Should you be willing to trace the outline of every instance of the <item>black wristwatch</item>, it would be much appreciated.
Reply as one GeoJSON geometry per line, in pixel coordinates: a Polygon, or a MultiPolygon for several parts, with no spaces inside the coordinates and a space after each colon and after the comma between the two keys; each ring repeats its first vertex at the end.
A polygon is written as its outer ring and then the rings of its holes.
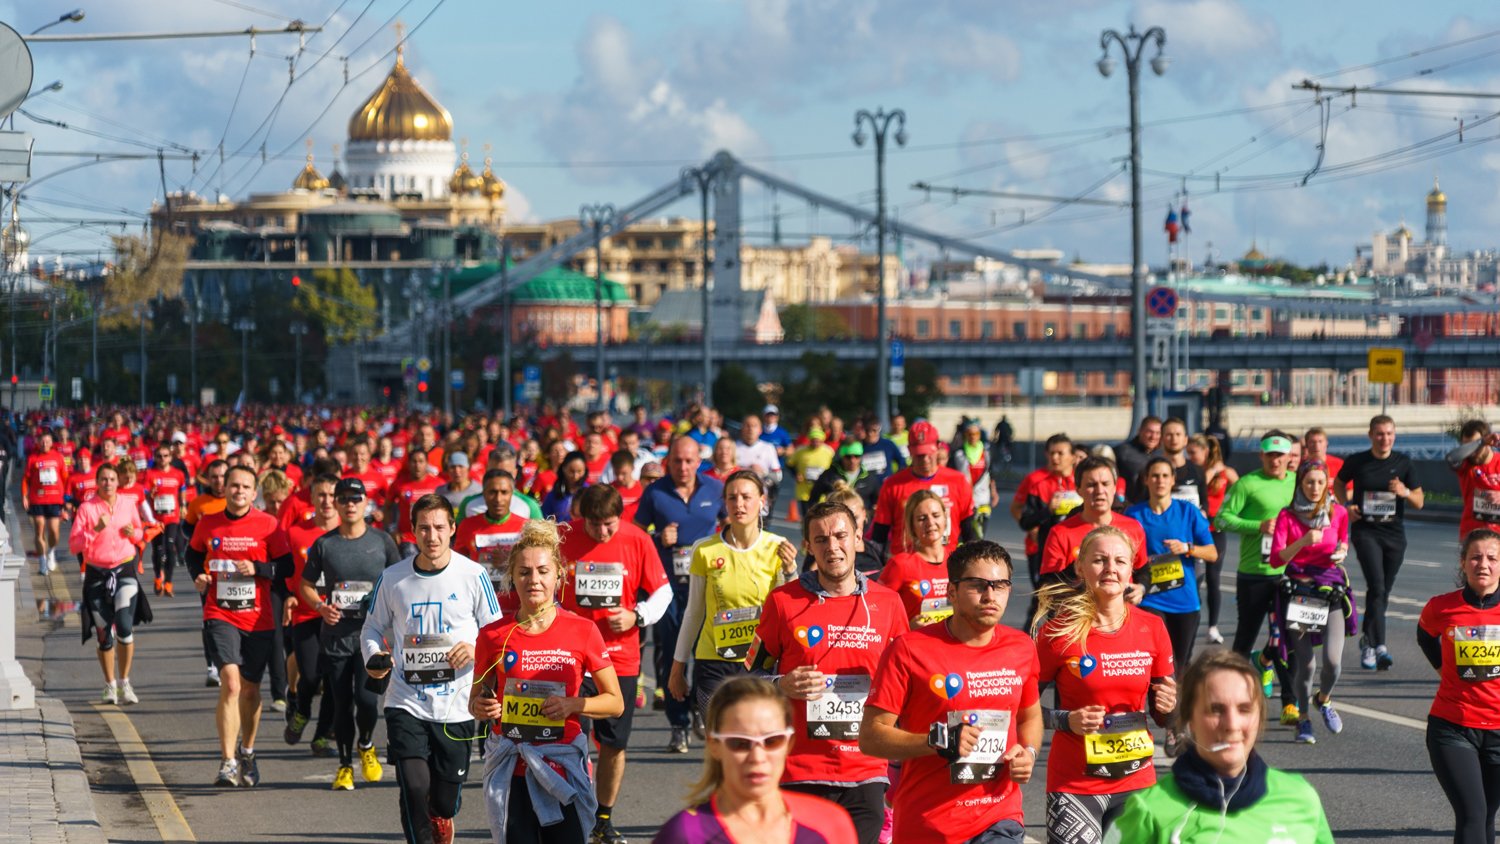
{"type": "Polygon", "coordinates": [[[636,617],[635,625],[637,628],[644,629],[647,625],[645,620],[641,613],[635,609],[632,610],[636,617]]]}

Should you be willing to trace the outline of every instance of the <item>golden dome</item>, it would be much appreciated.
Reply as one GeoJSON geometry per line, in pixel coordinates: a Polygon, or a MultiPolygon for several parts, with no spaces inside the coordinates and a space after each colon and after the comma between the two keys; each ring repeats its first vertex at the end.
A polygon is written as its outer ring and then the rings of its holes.
{"type": "Polygon", "coordinates": [[[505,183],[493,173],[491,156],[486,155],[484,168],[481,174],[482,192],[487,198],[493,201],[501,199],[505,192],[505,183]]]}
{"type": "Polygon", "coordinates": [[[349,141],[429,140],[446,141],[451,139],[453,124],[450,113],[427,93],[404,67],[404,47],[398,45],[395,64],[383,83],[367,100],[350,120],[348,132],[349,141]]]}
{"type": "Polygon", "coordinates": [[[1435,177],[1433,190],[1428,194],[1426,199],[1427,205],[1430,209],[1437,208],[1441,208],[1446,206],[1446,197],[1439,187],[1437,179],[1435,177]]]}
{"type": "Polygon", "coordinates": [[[1248,262],[1263,262],[1267,260],[1267,256],[1259,250],[1256,244],[1252,241],[1252,247],[1244,255],[1241,260],[1248,262]]]}
{"type": "Polygon", "coordinates": [[[1396,238],[1410,240],[1414,238],[1414,234],[1410,228],[1403,221],[1399,227],[1393,232],[1392,236],[1396,238]]]}
{"type": "Polygon", "coordinates": [[[479,192],[483,186],[483,179],[472,171],[468,163],[468,154],[465,150],[461,156],[461,162],[450,179],[449,184],[450,192],[455,195],[470,194],[479,192]]]}
{"type": "Polygon", "coordinates": [[[315,192],[325,190],[330,186],[330,182],[313,165],[314,156],[310,150],[306,158],[306,165],[293,182],[292,189],[300,189],[315,192]]]}

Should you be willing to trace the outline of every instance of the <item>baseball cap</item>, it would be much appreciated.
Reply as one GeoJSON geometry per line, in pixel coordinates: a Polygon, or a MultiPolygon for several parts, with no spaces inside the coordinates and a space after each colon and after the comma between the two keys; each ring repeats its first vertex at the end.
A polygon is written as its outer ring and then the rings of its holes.
{"type": "Polygon", "coordinates": [[[922,421],[914,424],[910,429],[908,439],[908,447],[911,454],[916,455],[936,454],[937,445],[940,438],[937,429],[930,423],[922,421]]]}
{"type": "Polygon", "coordinates": [[[1463,463],[1474,455],[1485,443],[1483,438],[1478,438],[1458,446],[1445,455],[1446,462],[1455,470],[1461,468],[1463,463]]]}
{"type": "Polygon", "coordinates": [[[335,500],[356,497],[362,498],[366,496],[366,491],[363,481],[359,478],[351,477],[342,479],[336,484],[334,491],[335,500]]]}
{"type": "Polygon", "coordinates": [[[462,466],[467,467],[470,463],[467,453],[455,451],[448,454],[446,460],[448,466],[462,466]]]}
{"type": "Polygon", "coordinates": [[[176,443],[187,443],[187,436],[185,432],[177,431],[171,435],[171,442],[176,443]]]}
{"type": "Polygon", "coordinates": [[[1264,437],[1260,442],[1260,449],[1262,453],[1276,453],[1285,454],[1290,452],[1291,448],[1291,442],[1287,437],[1273,436],[1264,437]]]}
{"type": "Polygon", "coordinates": [[[864,452],[864,448],[863,444],[857,441],[847,441],[838,448],[837,453],[837,457],[842,458],[848,456],[863,456],[864,452]]]}
{"type": "Polygon", "coordinates": [[[779,408],[774,404],[766,404],[762,411],[762,415],[773,415],[771,414],[779,415],[779,408]]]}
{"type": "Polygon", "coordinates": [[[826,435],[822,428],[814,426],[809,432],[808,437],[812,440],[826,440],[826,435]]]}

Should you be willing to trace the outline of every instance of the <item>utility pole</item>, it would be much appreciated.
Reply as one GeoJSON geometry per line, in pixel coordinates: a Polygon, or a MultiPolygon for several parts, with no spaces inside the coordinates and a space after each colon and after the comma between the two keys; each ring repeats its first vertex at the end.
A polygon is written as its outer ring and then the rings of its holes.
{"type": "Polygon", "coordinates": [[[511,293],[509,286],[509,267],[511,259],[511,246],[507,237],[502,239],[501,264],[502,314],[502,359],[501,364],[503,417],[507,420],[511,419],[513,410],[512,359],[512,334],[511,293]]]}
{"type": "Polygon", "coordinates": [[[301,321],[293,321],[289,329],[294,338],[295,348],[295,384],[294,403],[302,403],[303,387],[302,352],[303,338],[309,331],[307,324],[301,321]]]}
{"type": "Polygon", "coordinates": [[[696,183],[701,196],[701,240],[702,294],[701,309],[702,329],[701,334],[703,365],[703,390],[704,404],[710,407],[714,405],[713,390],[713,363],[710,327],[710,305],[713,287],[712,267],[710,259],[709,206],[710,192],[721,175],[717,168],[707,165],[693,168],[683,168],[681,175],[683,181],[696,183]]]}
{"type": "Polygon", "coordinates": [[[1111,43],[1118,44],[1125,58],[1127,72],[1130,115],[1130,143],[1132,246],[1131,277],[1132,381],[1133,396],[1131,435],[1136,431],[1147,414],[1149,391],[1147,384],[1145,294],[1144,279],[1141,272],[1142,252],[1140,119],[1139,114],[1139,61],[1147,42],[1155,42],[1156,55],[1149,61],[1153,72],[1162,76],[1169,61],[1161,54],[1167,37],[1161,27],[1152,27],[1142,34],[1132,25],[1124,36],[1111,28],[1101,34],[1100,44],[1103,54],[1096,64],[1101,76],[1108,77],[1113,71],[1116,62],[1108,56],[1111,43]]]}
{"type": "Polygon", "coordinates": [[[897,108],[888,113],[882,108],[873,113],[861,108],[855,115],[856,129],[851,139],[858,148],[864,145],[866,138],[863,128],[864,123],[868,122],[874,135],[876,159],[876,198],[877,258],[876,269],[877,291],[877,331],[876,414],[882,425],[890,425],[889,382],[890,366],[886,285],[884,281],[884,248],[886,219],[884,170],[887,133],[893,121],[897,128],[894,139],[898,146],[904,146],[907,138],[904,129],[906,121],[904,110],[897,108]]]}
{"type": "Polygon", "coordinates": [[[149,310],[148,306],[143,305],[138,309],[139,321],[140,390],[140,406],[144,407],[147,402],[147,373],[146,338],[145,326],[149,310]]]}
{"type": "Polygon", "coordinates": [[[251,318],[241,318],[236,321],[233,329],[242,333],[242,382],[241,401],[248,401],[249,397],[248,386],[248,334],[256,329],[256,324],[251,318]]]}
{"type": "Polygon", "coordinates": [[[606,376],[604,346],[603,286],[602,232],[605,226],[613,227],[617,220],[617,212],[612,204],[584,204],[580,210],[580,221],[582,225],[591,226],[593,230],[596,256],[595,290],[596,298],[596,371],[597,387],[596,410],[606,410],[605,393],[606,376]]]}
{"type": "Polygon", "coordinates": [[[452,381],[451,328],[451,268],[444,268],[442,264],[437,264],[433,267],[435,272],[441,273],[443,294],[443,310],[441,319],[442,331],[442,344],[444,383],[444,415],[451,417],[454,412],[454,399],[452,381]]]}

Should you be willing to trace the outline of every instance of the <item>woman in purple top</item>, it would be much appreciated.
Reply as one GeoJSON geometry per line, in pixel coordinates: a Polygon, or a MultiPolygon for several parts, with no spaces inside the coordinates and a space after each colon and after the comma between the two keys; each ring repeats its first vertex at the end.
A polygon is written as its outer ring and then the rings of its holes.
{"type": "Polygon", "coordinates": [[[1349,519],[1347,510],[1333,499],[1327,465],[1318,461],[1309,461],[1298,467],[1293,503],[1278,514],[1273,533],[1271,564],[1285,567],[1286,578],[1278,614],[1283,631],[1282,648],[1296,653],[1295,691],[1300,718],[1295,742],[1314,744],[1310,704],[1316,704],[1330,733],[1341,733],[1343,724],[1331,701],[1331,693],[1341,673],[1341,659],[1345,638],[1356,631],[1356,608],[1349,596],[1349,577],[1342,565],[1349,548],[1349,519]],[[1313,650],[1321,642],[1323,653],[1318,695],[1312,697],[1313,650]]]}

